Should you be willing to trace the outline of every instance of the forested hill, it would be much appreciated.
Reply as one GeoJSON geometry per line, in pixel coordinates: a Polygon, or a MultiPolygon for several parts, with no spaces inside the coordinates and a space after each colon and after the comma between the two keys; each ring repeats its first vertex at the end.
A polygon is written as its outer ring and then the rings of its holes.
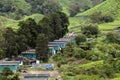
{"type": "Polygon", "coordinates": [[[115,16],[116,17],[118,17],[120,14],[120,0],[106,0],[106,1],[96,6],[95,7],[88,10],[82,13],[77,14],[77,16],[84,15],[90,15],[96,12],[102,12],[104,14],[111,14],[115,16]]]}
{"type": "MultiPolygon", "coordinates": [[[[103,2],[102,3],[97,5],[94,7],[88,10],[77,14],[76,16],[77,17],[73,19],[77,21],[75,22],[74,23],[72,18],[71,20],[72,24],[71,26],[75,25],[73,26],[79,26],[80,25],[80,21],[84,19],[81,19],[78,17],[83,16],[92,16],[92,20],[95,20],[93,21],[98,23],[99,22],[101,17],[106,17],[108,20],[108,18],[111,19],[109,18],[113,19],[114,17],[114,21],[112,23],[112,21],[105,23],[103,20],[102,23],[100,21],[99,27],[100,29],[105,30],[111,30],[112,28],[112,30],[116,27],[120,25],[120,0],[107,0],[103,2]]],[[[79,32],[77,31],[78,29],[79,28],[72,27],[70,28],[75,28],[76,32],[79,32]]]]}
{"type": "Polygon", "coordinates": [[[43,14],[43,15],[46,14],[55,12],[62,11],[68,15],[73,16],[75,16],[78,12],[82,12],[93,7],[94,6],[102,2],[103,1],[105,0],[0,0],[0,15],[3,16],[14,19],[20,19],[25,15],[31,15],[36,13],[43,14]]]}

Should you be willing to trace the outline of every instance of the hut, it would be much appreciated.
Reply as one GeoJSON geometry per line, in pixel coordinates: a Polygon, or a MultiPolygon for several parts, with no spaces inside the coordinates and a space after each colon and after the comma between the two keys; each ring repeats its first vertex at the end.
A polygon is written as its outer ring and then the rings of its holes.
{"type": "Polygon", "coordinates": [[[31,49],[26,51],[21,53],[23,57],[31,59],[36,59],[35,49],[31,49]]]}

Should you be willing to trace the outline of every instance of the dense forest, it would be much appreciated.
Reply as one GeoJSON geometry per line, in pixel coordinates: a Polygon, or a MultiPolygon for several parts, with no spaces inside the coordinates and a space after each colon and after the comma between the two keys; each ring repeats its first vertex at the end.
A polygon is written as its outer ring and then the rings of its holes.
{"type": "Polygon", "coordinates": [[[70,16],[74,16],[78,13],[82,11],[84,11],[91,8],[96,5],[102,2],[104,0],[70,0],[70,1],[68,0],[66,1],[67,5],[66,7],[61,4],[63,4],[65,3],[61,1],[61,2],[58,0],[59,1],[55,0],[18,0],[20,1],[16,0],[1,0],[0,3],[0,15],[15,19],[20,19],[25,15],[30,15],[35,13],[39,13],[44,15],[47,14],[57,12],[63,11],[63,8],[65,8],[69,11],[70,15],[70,16]]]}

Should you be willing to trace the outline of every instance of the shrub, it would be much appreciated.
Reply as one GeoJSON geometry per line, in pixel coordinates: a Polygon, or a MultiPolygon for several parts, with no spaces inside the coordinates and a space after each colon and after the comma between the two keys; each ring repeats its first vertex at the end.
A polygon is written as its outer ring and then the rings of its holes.
{"type": "Polygon", "coordinates": [[[120,44],[120,32],[109,32],[106,37],[107,41],[109,42],[116,43],[120,44]]]}
{"type": "Polygon", "coordinates": [[[101,23],[102,13],[100,12],[96,12],[94,13],[89,16],[93,23],[101,23]]]}
{"type": "Polygon", "coordinates": [[[80,34],[76,36],[75,39],[77,45],[79,45],[79,43],[87,41],[86,40],[86,36],[84,34],[80,34]]]}
{"type": "Polygon", "coordinates": [[[114,20],[114,19],[113,15],[109,14],[104,14],[103,16],[102,12],[96,12],[94,13],[89,16],[93,23],[100,23],[107,22],[105,23],[109,22],[113,22],[114,20]]]}
{"type": "Polygon", "coordinates": [[[102,16],[102,17],[101,21],[103,22],[107,22],[105,23],[109,22],[113,22],[114,21],[114,17],[111,15],[106,15],[102,16]]]}
{"type": "Polygon", "coordinates": [[[81,29],[82,33],[86,35],[88,37],[90,37],[90,35],[97,35],[99,32],[98,25],[96,24],[86,24],[88,25],[84,25],[81,29]]]}
{"type": "Polygon", "coordinates": [[[86,54],[84,50],[80,48],[74,48],[74,57],[79,59],[80,58],[84,58],[86,54]]]}

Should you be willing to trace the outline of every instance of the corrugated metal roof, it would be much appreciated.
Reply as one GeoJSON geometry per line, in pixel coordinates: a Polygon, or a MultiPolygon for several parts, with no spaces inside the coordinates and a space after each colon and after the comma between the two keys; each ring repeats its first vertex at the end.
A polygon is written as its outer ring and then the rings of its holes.
{"type": "Polygon", "coordinates": [[[21,53],[23,54],[27,54],[25,53],[29,54],[27,53],[31,54],[35,54],[35,49],[29,49],[31,50],[27,50],[23,52],[21,53]]]}
{"type": "Polygon", "coordinates": [[[16,65],[20,64],[20,61],[0,61],[0,65],[16,65]]]}
{"type": "Polygon", "coordinates": [[[47,79],[51,76],[48,74],[25,74],[23,79],[21,80],[49,80],[47,79]]]}
{"type": "Polygon", "coordinates": [[[49,80],[46,78],[24,78],[21,80],[49,80]]]}

